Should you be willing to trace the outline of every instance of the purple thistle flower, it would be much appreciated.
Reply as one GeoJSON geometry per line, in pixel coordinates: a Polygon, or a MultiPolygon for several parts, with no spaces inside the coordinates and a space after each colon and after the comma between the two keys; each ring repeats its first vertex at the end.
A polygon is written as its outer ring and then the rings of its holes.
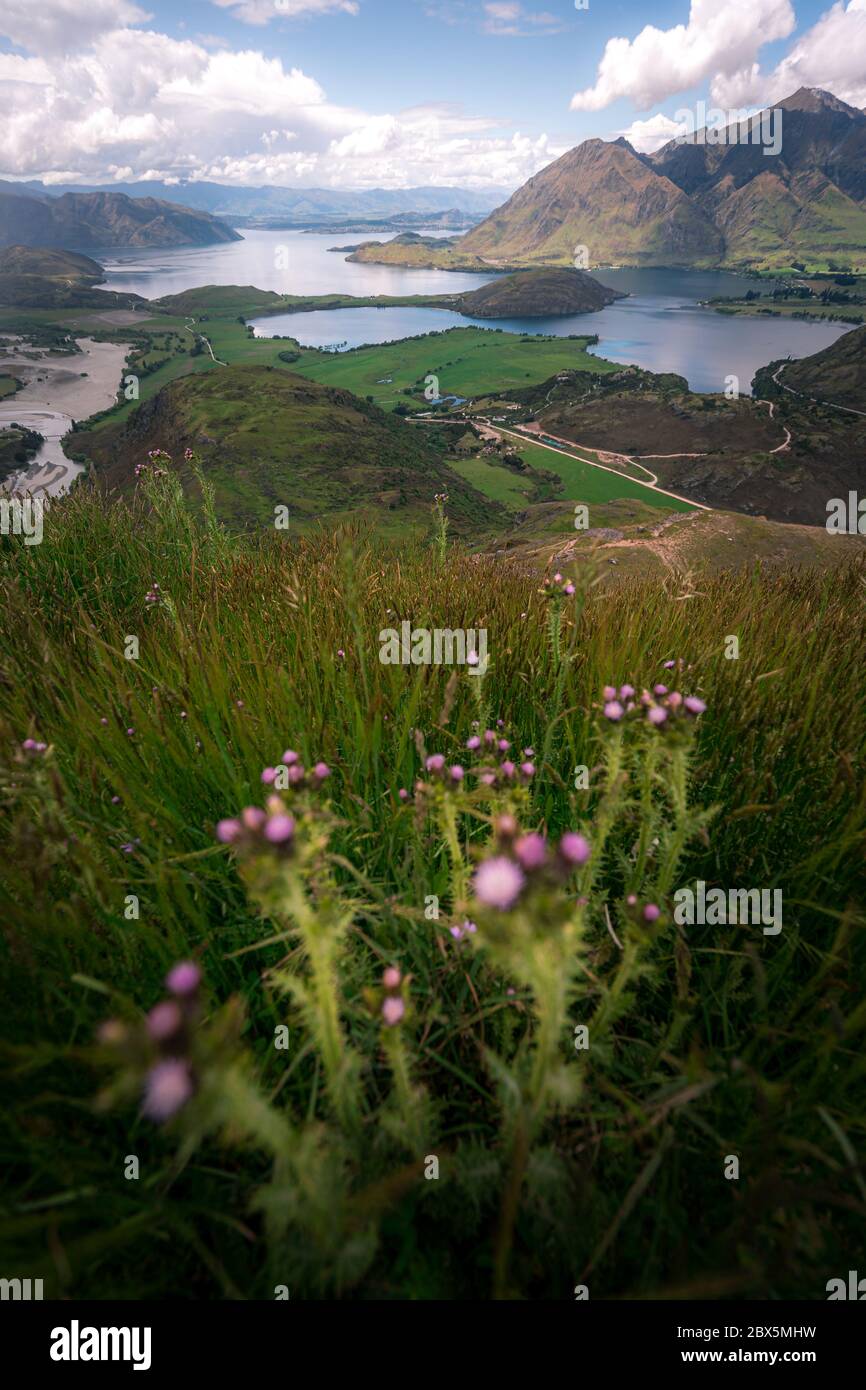
{"type": "Polygon", "coordinates": [[[697,715],[703,713],[706,709],[706,703],[697,697],[689,696],[684,699],[684,708],[691,714],[697,715]]]}
{"type": "Polygon", "coordinates": [[[264,828],[265,838],[273,845],[282,845],[291,840],[294,834],[295,824],[293,817],[283,814],[270,816],[264,828]]]}
{"type": "Polygon", "coordinates": [[[406,788],[400,788],[398,792],[398,796],[401,801],[407,801],[409,797],[409,794],[406,788]]]}
{"type": "Polygon", "coordinates": [[[466,748],[470,751],[475,751],[480,747],[481,741],[477,735],[472,735],[466,742],[466,748]]]}
{"type": "Polygon", "coordinates": [[[522,763],[520,766],[520,771],[523,777],[529,780],[535,775],[535,767],[533,763],[527,761],[522,763]]]}
{"type": "Polygon", "coordinates": [[[570,582],[565,585],[563,589],[563,593],[567,596],[572,596],[575,592],[575,587],[573,583],[570,582]]]}
{"type": "Polygon", "coordinates": [[[398,967],[392,966],[384,969],[382,980],[385,988],[391,990],[398,988],[401,982],[401,973],[398,967]]]}
{"type": "Polygon", "coordinates": [[[432,754],[426,758],[425,768],[429,772],[440,772],[444,768],[445,760],[444,755],[440,754],[432,754]]]}
{"type": "Polygon", "coordinates": [[[615,699],[611,699],[606,702],[603,709],[604,716],[613,722],[617,722],[622,718],[625,711],[621,703],[615,699]]]}
{"type": "Polygon", "coordinates": [[[198,988],[201,981],[201,971],[195,962],[186,960],[178,963],[170,970],[165,980],[166,988],[172,993],[182,996],[190,995],[198,988]]]}
{"type": "Polygon", "coordinates": [[[241,814],[241,819],[244,827],[250,830],[255,831],[260,830],[266,819],[266,814],[261,808],[254,806],[249,806],[244,808],[241,814]]]}
{"type": "Polygon", "coordinates": [[[675,660],[668,660],[663,663],[664,669],[673,669],[676,664],[675,660]]]}
{"type": "Polygon", "coordinates": [[[464,776],[464,768],[460,765],[456,764],[451,766],[449,775],[453,782],[461,782],[464,776]]]}
{"type": "Polygon", "coordinates": [[[154,1041],[164,1041],[171,1037],[179,1031],[182,1025],[183,1019],[178,1005],[172,1001],[163,1001],[155,1006],[149,1013],[147,1019],[147,1032],[154,1041]]]}
{"type": "Polygon", "coordinates": [[[216,837],[222,843],[230,844],[236,841],[242,832],[242,827],[240,821],[234,818],[221,819],[216,826],[216,837]]]}
{"type": "Polygon", "coordinates": [[[298,753],[293,750],[289,749],[282,754],[282,762],[286,767],[290,767],[298,763],[299,757],[298,753]]]}
{"type": "Polygon", "coordinates": [[[653,688],[653,693],[658,696],[665,696],[668,692],[668,687],[663,684],[656,684],[653,688]]]}
{"type": "Polygon", "coordinates": [[[508,759],[501,764],[500,771],[505,778],[510,779],[514,776],[516,769],[515,764],[508,759]]]}
{"type": "Polygon", "coordinates": [[[654,904],[648,904],[644,907],[643,916],[646,921],[651,922],[657,920],[660,915],[660,908],[654,904]]]}
{"type": "Polygon", "coordinates": [[[635,694],[635,688],[629,684],[625,684],[620,687],[619,696],[621,700],[630,700],[635,694]]]}
{"type": "Polygon", "coordinates": [[[605,701],[612,701],[616,699],[617,694],[617,690],[614,686],[608,685],[603,688],[602,694],[605,701]]]}
{"type": "Polygon", "coordinates": [[[583,835],[577,832],[566,832],[560,840],[558,847],[560,856],[570,865],[579,866],[585,864],[590,857],[591,849],[589,842],[583,835]]]}
{"type": "Polygon", "coordinates": [[[495,856],[481,863],[474,876],[474,890],[478,900],[487,906],[502,910],[506,910],[512,907],[525,883],[524,874],[517,864],[504,856],[495,856]]]}
{"type": "Polygon", "coordinates": [[[530,833],[519,838],[514,845],[514,852],[523,869],[529,871],[539,868],[545,863],[547,856],[547,845],[544,836],[538,833],[530,833]]]}
{"type": "Polygon", "coordinates": [[[314,766],[312,770],[313,776],[320,782],[322,782],[331,776],[331,771],[328,765],[322,761],[318,761],[314,766]]]}
{"type": "Polygon", "coordinates": [[[267,785],[273,784],[276,780],[277,772],[274,767],[266,767],[261,774],[261,782],[267,785]]]}
{"type": "Polygon", "coordinates": [[[383,1001],[382,1010],[383,1021],[388,1027],[395,1026],[402,1019],[405,1013],[405,1004],[402,998],[398,996],[389,996],[383,1001]]]}
{"type": "Polygon", "coordinates": [[[147,1074],[144,1099],[142,1107],[143,1113],[153,1120],[159,1122],[171,1119],[189,1100],[193,1093],[193,1082],[187,1063],[177,1059],[170,1059],[156,1065],[147,1074]]]}
{"type": "Polygon", "coordinates": [[[648,710],[647,717],[649,723],[653,725],[661,725],[667,720],[668,714],[667,710],[659,706],[653,706],[648,710]]]}
{"type": "Polygon", "coordinates": [[[503,738],[498,741],[498,747],[499,751],[504,752],[508,752],[511,746],[510,742],[506,739],[503,738]]]}

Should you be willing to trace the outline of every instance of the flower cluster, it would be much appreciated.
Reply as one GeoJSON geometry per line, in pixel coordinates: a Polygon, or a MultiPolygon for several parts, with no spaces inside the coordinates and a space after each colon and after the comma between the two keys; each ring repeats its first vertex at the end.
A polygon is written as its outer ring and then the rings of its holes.
{"type": "Polygon", "coordinates": [[[274,767],[269,766],[262,770],[261,779],[263,784],[276,787],[281,790],[291,787],[297,789],[304,787],[319,788],[331,775],[330,767],[322,761],[317,762],[312,769],[307,770],[294,750],[288,749],[283,753],[281,763],[274,767]]]}
{"type": "Polygon", "coordinates": [[[279,796],[268,797],[265,810],[254,806],[244,808],[239,817],[222,819],[216,824],[216,837],[221,843],[230,845],[243,852],[274,851],[287,856],[293,848],[296,822],[279,796]]]}
{"type": "Polygon", "coordinates": [[[160,587],[158,583],[152,582],[151,589],[145,594],[145,602],[149,604],[158,604],[161,600],[160,587]]]}
{"type": "Polygon", "coordinates": [[[167,476],[167,469],[158,465],[171,462],[171,457],[164,450],[158,449],[149,450],[147,457],[151,461],[147,464],[136,464],[134,471],[135,478],[151,472],[156,477],[167,476]]]}
{"type": "Polygon", "coordinates": [[[629,894],[625,900],[626,909],[629,915],[640,921],[647,923],[654,923],[661,915],[661,909],[655,903],[649,902],[641,904],[636,894],[629,894]]]}
{"type": "Polygon", "coordinates": [[[24,752],[32,756],[40,755],[46,752],[48,747],[46,743],[35,740],[31,738],[27,738],[22,742],[21,747],[24,752]]]}
{"type": "Polygon", "coordinates": [[[449,929],[450,934],[456,943],[460,943],[464,942],[477,931],[477,924],[467,918],[462,923],[455,923],[449,929]]]}
{"type": "Polygon", "coordinates": [[[504,815],[497,820],[494,827],[498,843],[497,852],[478,865],[473,880],[474,896],[483,906],[503,911],[510,910],[526,890],[543,881],[565,881],[578,868],[582,867],[590,859],[591,847],[586,838],[578,832],[567,832],[554,850],[545,836],[537,832],[523,834],[514,816],[504,815]]]}
{"type": "Polygon", "coordinates": [[[447,493],[443,493],[439,494],[434,494],[434,502],[440,505],[440,506],[448,502],[449,498],[447,493]]]}
{"type": "Polygon", "coordinates": [[[609,722],[618,723],[629,717],[643,719],[651,725],[658,727],[666,726],[670,721],[695,718],[706,710],[706,702],[695,696],[685,696],[676,690],[670,691],[666,685],[658,683],[653,686],[652,692],[644,688],[638,696],[634,687],[626,683],[619,687],[605,686],[602,693],[603,698],[602,713],[609,722]]]}
{"type": "Polygon", "coordinates": [[[105,1023],[100,1030],[99,1037],[102,1043],[115,1049],[122,1048],[127,1052],[137,1071],[144,1066],[142,1113],[159,1124],[169,1120],[181,1110],[196,1093],[197,1079],[191,1054],[194,1030],[202,1015],[199,994],[202,973],[194,962],[185,961],[174,966],[164,982],[171,997],[160,1002],[147,1015],[143,1031],[131,1029],[115,1019],[105,1023]]]}
{"type": "Polygon", "coordinates": [[[560,599],[564,597],[571,597],[575,592],[575,585],[563,577],[561,573],[556,572],[551,579],[545,580],[540,592],[547,599],[560,599]]]}
{"type": "Polygon", "coordinates": [[[383,973],[382,982],[385,993],[381,1007],[382,1019],[386,1026],[393,1027],[402,1020],[405,1014],[406,1007],[402,992],[403,981],[400,970],[393,966],[385,969],[383,973]]]}

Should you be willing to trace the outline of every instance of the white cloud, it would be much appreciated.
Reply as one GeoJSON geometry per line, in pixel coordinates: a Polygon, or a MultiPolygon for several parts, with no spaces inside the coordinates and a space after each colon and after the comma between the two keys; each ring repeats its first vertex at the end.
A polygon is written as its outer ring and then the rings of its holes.
{"type": "Polygon", "coordinates": [[[560,33],[564,27],[559,17],[546,11],[527,11],[522,5],[511,0],[491,0],[483,5],[485,19],[482,26],[485,32],[499,36],[527,37],[541,33],[560,33]]]}
{"type": "Polygon", "coordinates": [[[402,186],[463,183],[474,188],[516,186],[564,151],[543,135],[535,139],[503,132],[502,122],[464,113],[459,107],[434,102],[397,112],[363,110],[334,103],[313,76],[256,50],[224,51],[146,29],[101,30],[85,49],[45,60],[39,55],[42,38],[30,38],[34,56],[0,55],[0,108],[6,113],[0,128],[0,176],[90,183],[152,179],[203,179],[238,184],[293,184],[314,182],[336,187],[402,186]]]}
{"type": "Polygon", "coordinates": [[[753,104],[765,105],[784,98],[803,86],[823,88],[857,108],[866,107],[866,0],[839,0],[799,39],[771,73],[764,74],[757,63],[714,84],[713,99],[726,107],[753,104]]]}
{"type": "Polygon", "coordinates": [[[617,37],[607,41],[593,86],[575,94],[571,102],[572,110],[599,111],[622,97],[630,98],[639,110],[645,110],[675,94],[708,81],[712,84],[714,99],[717,85],[751,68],[762,44],[788,37],[795,27],[795,15],[789,0],[724,0],[692,0],[688,23],[664,31],[648,24],[633,40],[617,37]]]}
{"type": "Polygon", "coordinates": [[[685,122],[679,123],[660,113],[645,120],[634,120],[629,127],[616,133],[624,136],[635,149],[642,153],[652,153],[677,136],[686,133],[689,129],[685,122]]]}
{"type": "Polygon", "coordinates": [[[89,46],[100,34],[150,19],[150,15],[129,0],[72,0],[4,0],[0,12],[0,34],[28,51],[46,54],[67,54],[89,46]]]}
{"type": "Polygon", "coordinates": [[[295,18],[338,11],[354,15],[359,12],[360,7],[356,0],[211,0],[220,8],[230,10],[232,17],[250,25],[261,26],[268,24],[272,18],[295,18]]]}

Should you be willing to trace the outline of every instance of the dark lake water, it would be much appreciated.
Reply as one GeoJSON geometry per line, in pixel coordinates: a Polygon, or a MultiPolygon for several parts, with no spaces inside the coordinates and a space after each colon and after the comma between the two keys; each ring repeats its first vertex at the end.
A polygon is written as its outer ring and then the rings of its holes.
{"type": "MultiPolygon", "coordinates": [[[[546,319],[475,320],[446,311],[409,308],[333,310],[262,318],[254,321],[257,334],[294,336],[306,346],[350,348],[473,323],[515,332],[599,335],[596,353],[614,361],[682,374],[697,391],[724,391],[727,377],[737,376],[741,393],[748,393],[756,369],[777,358],[806,356],[828,345],[848,329],[846,325],[775,318],[726,316],[701,306],[700,301],[713,296],[738,294],[755,287],[756,281],[729,273],[623,269],[594,272],[600,281],[630,295],[597,313],[546,319]]],[[[493,276],[354,264],[328,248],[364,240],[390,240],[351,233],[311,234],[285,230],[245,231],[243,241],[209,247],[156,251],[119,252],[105,261],[108,273],[105,288],[135,292],[151,299],[203,284],[246,284],[283,293],[318,294],[338,291],[360,296],[453,293],[475,288],[493,276]]]]}

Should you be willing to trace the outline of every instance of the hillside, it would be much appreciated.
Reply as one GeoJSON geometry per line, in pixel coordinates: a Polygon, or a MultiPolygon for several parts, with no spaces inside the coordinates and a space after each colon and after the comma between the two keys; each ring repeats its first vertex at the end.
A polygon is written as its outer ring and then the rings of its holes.
{"type": "Polygon", "coordinates": [[[483,318],[530,317],[562,316],[599,310],[624,295],[601,284],[584,271],[563,268],[551,270],[531,270],[499,278],[459,297],[454,307],[462,314],[483,318]]]}
{"type": "Polygon", "coordinates": [[[35,246],[13,245],[0,249],[0,275],[38,276],[68,284],[95,285],[104,279],[104,268],[96,261],[86,256],[66,250],[35,246]]]}
{"type": "Polygon", "coordinates": [[[825,349],[811,356],[787,364],[779,373],[779,385],[820,401],[834,403],[852,410],[866,412],[866,328],[860,328],[847,333],[825,349]]]}
{"type": "Polygon", "coordinates": [[[0,246],[24,245],[51,248],[73,247],[77,248],[171,246],[196,245],[238,240],[240,235],[208,213],[151,198],[132,198],[117,192],[83,193],[66,193],[56,198],[11,192],[8,185],[0,185],[0,246]]]}
{"type": "MultiPolygon", "coordinates": [[[[129,490],[135,485],[134,470],[152,448],[164,448],[179,462],[186,447],[194,447],[202,457],[204,471],[214,487],[218,514],[230,523],[272,526],[276,505],[289,506],[292,533],[364,515],[385,532],[400,532],[415,524],[428,525],[434,493],[447,493],[454,532],[477,537],[491,527],[499,511],[450,469],[427,440],[375,406],[342,389],[323,386],[288,371],[263,366],[233,366],[175,380],[137,410],[124,426],[74,434],[75,448],[93,458],[101,480],[109,487],[129,490]]],[[[195,490],[189,473],[184,482],[195,490]]]]}

